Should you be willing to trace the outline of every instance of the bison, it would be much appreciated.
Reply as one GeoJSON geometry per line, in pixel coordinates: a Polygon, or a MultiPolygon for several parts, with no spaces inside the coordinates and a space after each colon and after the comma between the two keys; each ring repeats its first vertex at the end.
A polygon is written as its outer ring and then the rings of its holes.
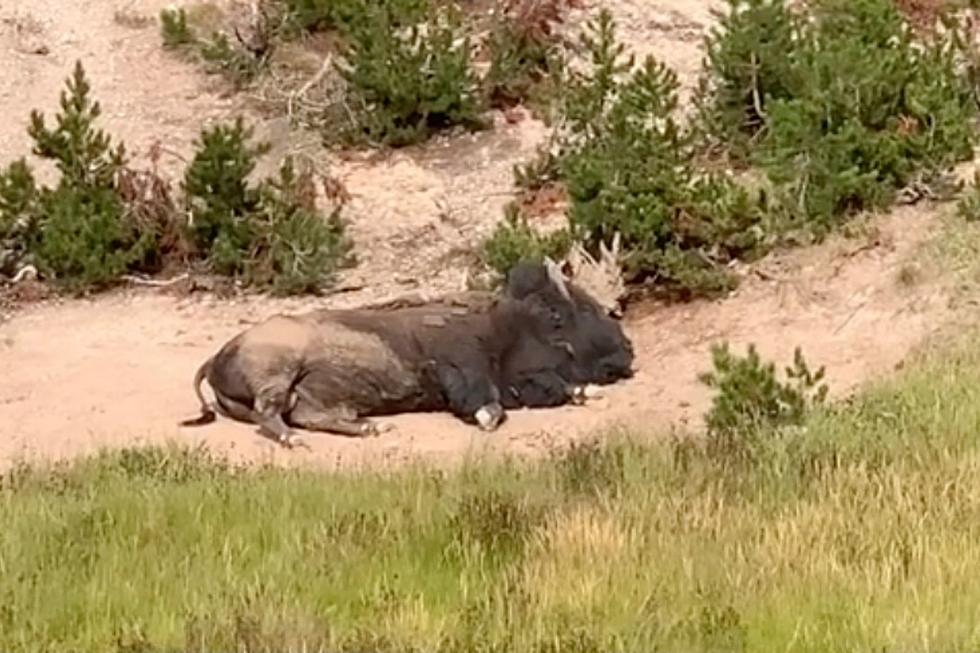
{"type": "Polygon", "coordinates": [[[180,422],[184,427],[214,422],[216,410],[226,417],[259,425],[261,431],[286,446],[293,445],[292,427],[352,436],[376,435],[380,426],[367,418],[404,412],[448,410],[457,417],[484,430],[494,430],[506,416],[505,409],[552,406],[583,401],[588,384],[607,384],[632,375],[633,350],[620,325],[586,291],[566,280],[554,262],[520,264],[510,271],[502,297],[473,292],[454,299],[352,309],[321,309],[298,315],[277,315],[236,335],[198,369],[193,385],[201,406],[201,416],[180,422]],[[213,407],[207,403],[200,389],[206,378],[216,397],[213,407]]]}

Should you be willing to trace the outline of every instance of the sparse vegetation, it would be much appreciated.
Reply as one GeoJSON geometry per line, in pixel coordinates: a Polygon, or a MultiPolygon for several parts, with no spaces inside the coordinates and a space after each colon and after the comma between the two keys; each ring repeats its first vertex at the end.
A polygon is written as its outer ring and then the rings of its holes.
{"type": "Polygon", "coordinates": [[[34,154],[54,162],[62,176],[54,189],[38,185],[26,159],[15,160],[0,176],[0,274],[13,276],[26,265],[35,265],[43,277],[75,292],[103,289],[116,283],[125,272],[158,273],[170,262],[186,265],[196,257],[205,259],[214,273],[240,277],[248,285],[284,294],[316,292],[327,286],[338,268],[352,263],[351,244],[345,235],[340,202],[326,218],[317,211],[314,177],[310,170],[297,171],[291,158],[284,161],[278,179],[265,180],[255,187],[246,179],[255,167],[255,157],[268,151],[265,145],[252,146],[247,142],[253,133],[240,118],[230,125],[220,125],[203,131],[196,155],[186,171],[183,202],[193,218],[188,225],[181,224],[170,185],[153,170],[136,170],[128,165],[123,144],[113,145],[109,136],[94,125],[102,109],[93,99],[80,61],[61,98],[61,111],[50,128],[40,112],[32,112],[29,132],[35,142],[34,154]]]}
{"type": "Polygon", "coordinates": [[[157,248],[151,233],[141,231],[139,223],[129,219],[117,186],[119,176],[127,164],[124,145],[113,145],[109,136],[94,125],[101,112],[100,104],[90,98],[90,86],[81,62],[77,62],[73,74],[68,80],[60,101],[61,112],[55,116],[55,125],[49,128],[40,112],[32,112],[29,133],[35,143],[34,154],[55,163],[60,174],[56,187],[39,186],[25,159],[16,160],[0,176],[0,239],[10,242],[8,269],[32,261],[44,275],[73,291],[103,288],[127,271],[144,267],[157,248]]]}
{"type": "Polygon", "coordinates": [[[162,10],[160,14],[161,35],[164,47],[181,53],[202,63],[208,72],[220,74],[237,89],[241,90],[255,80],[265,64],[273,48],[277,31],[284,28],[283,22],[271,8],[270,3],[260,3],[261,11],[251,25],[251,38],[247,41],[238,30],[234,30],[235,41],[225,31],[211,29],[207,37],[199,36],[189,21],[187,11],[183,8],[162,10]]]}
{"type": "Polygon", "coordinates": [[[782,0],[728,0],[729,10],[708,43],[708,65],[701,98],[702,118],[707,132],[726,146],[737,159],[763,167],[782,192],[790,214],[807,229],[819,233],[859,210],[889,207],[902,187],[928,182],[952,163],[969,159],[975,139],[976,105],[973,88],[960,65],[967,63],[958,24],[951,22],[948,34],[918,38],[891,0],[822,0],[814,5],[807,19],[792,12],[782,0]]]}
{"type": "Polygon", "coordinates": [[[957,203],[957,212],[960,217],[969,222],[975,222],[980,220],[980,170],[974,172],[973,179],[962,194],[957,203]]]}
{"type": "Polygon", "coordinates": [[[521,215],[516,206],[511,205],[504,220],[499,224],[492,235],[483,243],[480,254],[482,264],[502,276],[521,260],[542,261],[546,256],[559,261],[566,253],[570,244],[568,230],[560,230],[547,235],[542,235],[528,223],[527,219],[521,215]]]}
{"type": "Polygon", "coordinates": [[[971,650],[977,647],[974,579],[980,570],[980,525],[971,516],[980,504],[976,477],[980,463],[975,426],[980,417],[980,349],[972,337],[963,346],[922,364],[834,409],[816,408],[790,438],[763,438],[767,453],[751,466],[723,465],[691,441],[637,443],[613,438],[535,463],[475,462],[453,472],[424,468],[351,474],[230,466],[199,452],[174,449],[125,450],[53,468],[14,468],[0,481],[0,559],[3,569],[0,647],[7,651],[171,650],[476,651],[612,651],[691,650],[789,651],[934,649],[971,650]]]}
{"type": "Polygon", "coordinates": [[[757,454],[760,444],[758,436],[771,434],[786,426],[800,426],[813,409],[825,402],[829,387],[821,383],[825,374],[824,368],[811,372],[799,346],[794,352],[793,365],[785,369],[786,382],[780,382],[776,375],[774,363],[762,361],[754,345],[750,345],[745,358],[732,353],[727,342],[712,346],[713,371],[702,374],[699,378],[703,383],[716,390],[711,409],[705,417],[709,454],[729,460],[757,454]]]}
{"type": "Polygon", "coordinates": [[[298,175],[290,158],[284,162],[278,180],[267,180],[255,187],[248,181],[258,157],[267,151],[269,145],[249,143],[254,133],[240,118],[231,124],[219,124],[202,132],[196,154],[185,172],[184,191],[192,216],[190,227],[192,242],[217,273],[243,277],[249,284],[288,293],[320,290],[336,269],[349,262],[350,244],[346,238],[338,207],[326,220],[316,212],[315,189],[311,171],[298,175]]]}

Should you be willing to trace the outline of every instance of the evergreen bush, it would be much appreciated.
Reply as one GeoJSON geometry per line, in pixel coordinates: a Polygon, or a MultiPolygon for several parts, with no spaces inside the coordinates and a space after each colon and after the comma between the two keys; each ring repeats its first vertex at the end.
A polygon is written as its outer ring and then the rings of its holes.
{"type": "Polygon", "coordinates": [[[384,4],[364,6],[364,20],[351,22],[341,50],[342,61],[337,68],[348,86],[347,104],[352,107],[355,124],[340,136],[349,142],[367,142],[396,147],[423,141],[438,131],[455,126],[476,129],[482,126],[479,81],[473,69],[470,37],[462,36],[461,19],[455,6],[437,7],[427,12],[425,23],[404,26],[397,8],[384,4]]]}
{"type": "Polygon", "coordinates": [[[12,243],[11,250],[30,255],[43,275],[72,290],[95,289],[109,285],[129,269],[140,269],[156,248],[151,233],[142,233],[137,223],[127,219],[126,207],[116,188],[119,173],[126,164],[125,148],[121,143],[114,147],[109,136],[93,125],[101,113],[100,104],[90,98],[90,86],[79,60],[60,97],[61,112],[55,116],[54,126],[48,127],[41,112],[33,111],[28,131],[34,142],[34,155],[54,162],[61,176],[55,188],[38,186],[24,159],[14,162],[0,176],[0,237],[12,243]]]}
{"type": "Polygon", "coordinates": [[[887,207],[894,201],[897,191],[912,183],[929,180],[948,165],[972,156],[976,113],[975,90],[959,68],[964,52],[957,25],[929,40],[919,39],[891,0],[821,0],[813,4],[809,21],[796,17],[782,0],[728,0],[728,12],[708,41],[708,60],[699,100],[702,128],[744,162],[762,166],[790,200],[789,211],[818,235],[854,211],[887,207]]]}
{"type": "Polygon", "coordinates": [[[811,371],[799,347],[794,350],[793,365],[785,368],[786,382],[780,382],[776,374],[774,363],[762,361],[754,345],[749,345],[746,356],[740,357],[732,353],[726,341],[711,347],[713,371],[699,375],[699,380],[716,391],[711,407],[705,417],[710,452],[727,458],[750,456],[760,434],[768,430],[801,425],[810,411],[825,401],[829,388],[823,381],[826,370],[822,367],[815,372],[811,371]]]}
{"type": "Polygon", "coordinates": [[[650,56],[638,68],[615,36],[615,24],[609,10],[602,10],[580,37],[592,63],[585,71],[571,71],[564,80],[556,150],[545,152],[541,160],[517,172],[519,181],[530,187],[546,176],[561,179],[570,198],[569,227],[572,235],[596,251],[600,242],[609,242],[617,231],[621,235],[627,279],[650,278],[669,290],[687,294],[712,294],[730,289],[735,284],[724,263],[736,257],[749,255],[763,244],[759,227],[761,200],[724,176],[702,173],[693,162],[692,136],[675,121],[678,83],[674,72],[650,56]]]}
{"type": "Polygon", "coordinates": [[[297,175],[291,157],[284,160],[278,179],[266,180],[255,186],[248,179],[254,170],[257,158],[269,150],[266,143],[252,144],[253,129],[238,117],[233,123],[217,125],[201,132],[195,156],[185,173],[184,190],[188,207],[193,217],[189,228],[191,241],[216,273],[242,278],[250,286],[267,287],[280,294],[317,292],[332,280],[335,270],[350,263],[351,244],[347,239],[339,208],[325,218],[317,211],[311,173],[297,175]]]}
{"type": "Polygon", "coordinates": [[[521,261],[542,261],[546,256],[558,261],[565,256],[571,243],[568,231],[563,229],[547,235],[540,235],[520,213],[519,208],[511,203],[507,208],[505,219],[497,225],[492,235],[481,244],[480,257],[482,264],[502,277],[514,266],[521,261]]]}
{"type": "Polygon", "coordinates": [[[337,270],[353,263],[352,242],[347,238],[339,206],[325,217],[316,210],[312,172],[308,169],[301,173],[296,172],[291,158],[287,157],[280,169],[278,179],[268,180],[260,189],[263,224],[259,237],[254,245],[248,275],[252,285],[268,287],[276,294],[286,295],[319,292],[332,281],[337,270]]]}
{"type": "Polygon", "coordinates": [[[483,81],[486,95],[491,106],[505,107],[528,100],[534,89],[545,80],[560,75],[563,63],[558,27],[564,22],[566,10],[580,4],[578,0],[511,0],[502,3],[499,11],[495,14],[487,41],[490,64],[483,81]]]}

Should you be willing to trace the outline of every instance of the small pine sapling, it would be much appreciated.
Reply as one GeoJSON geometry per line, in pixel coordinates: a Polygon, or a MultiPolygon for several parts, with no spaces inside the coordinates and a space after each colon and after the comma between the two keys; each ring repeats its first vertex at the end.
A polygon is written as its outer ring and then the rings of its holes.
{"type": "Polygon", "coordinates": [[[33,152],[40,157],[55,161],[61,177],[55,189],[41,188],[37,197],[38,229],[31,247],[43,274],[74,290],[104,287],[114,281],[131,266],[139,264],[153,248],[153,234],[140,232],[137,225],[125,219],[125,207],[116,189],[117,176],[126,162],[124,144],[113,147],[109,136],[93,126],[101,111],[99,103],[90,99],[90,87],[80,60],[61,95],[61,112],[55,118],[55,127],[48,128],[40,111],[32,111],[29,132],[35,143],[33,152]]]}
{"type": "Polygon", "coordinates": [[[197,150],[184,175],[183,190],[191,217],[189,224],[189,239],[200,255],[206,257],[214,270],[220,274],[237,275],[245,270],[250,245],[256,237],[254,222],[249,218],[259,210],[260,194],[248,181],[258,157],[268,152],[270,145],[266,143],[249,144],[255,130],[245,125],[242,118],[238,116],[232,124],[221,124],[202,130],[197,142],[197,150]]]}
{"type": "Polygon", "coordinates": [[[801,425],[811,410],[825,402],[829,389],[823,382],[825,373],[823,366],[814,373],[810,370],[799,347],[795,348],[793,364],[785,369],[786,383],[778,380],[773,362],[763,363],[754,345],[750,344],[745,358],[732,353],[726,341],[711,347],[713,371],[699,375],[699,381],[716,390],[711,408],[705,416],[710,451],[717,455],[738,457],[751,455],[759,435],[767,430],[801,425]]]}
{"type": "Polygon", "coordinates": [[[352,243],[345,233],[345,224],[341,217],[342,204],[325,217],[318,212],[312,170],[307,169],[297,174],[291,157],[287,157],[281,166],[278,178],[266,181],[261,188],[261,235],[254,244],[248,274],[251,283],[257,286],[269,286],[275,294],[286,295],[305,293],[318,294],[333,281],[338,270],[353,263],[352,243]]]}
{"type": "Polygon", "coordinates": [[[432,11],[424,24],[402,27],[397,24],[398,15],[386,5],[368,6],[366,19],[351,27],[348,40],[342,51],[343,61],[337,66],[348,87],[348,104],[354,108],[355,125],[340,136],[347,141],[364,141],[396,147],[423,141],[437,131],[455,126],[476,129],[482,127],[478,81],[472,66],[470,36],[460,38],[461,24],[457,11],[451,5],[443,11],[432,11]]]}
{"type": "Polygon", "coordinates": [[[535,87],[548,78],[559,74],[562,64],[558,26],[565,20],[565,13],[569,8],[581,6],[581,0],[505,0],[496,14],[486,44],[490,57],[490,64],[483,80],[486,94],[491,107],[507,107],[527,100],[535,87]]]}
{"type": "Polygon", "coordinates": [[[543,236],[531,226],[514,203],[507,206],[504,220],[498,224],[491,236],[482,243],[479,255],[484,266],[495,271],[502,279],[512,267],[522,261],[542,261],[546,257],[557,260],[565,256],[571,243],[569,231],[560,230],[543,236]]]}
{"type": "Polygon", "coordinates": [[[165,9],[161,10],[160,15],[161,33],[164,47],[170,49],[175,49],[190,45],[196,42],[193,34],[188,25],[186,12],[184,8],[177,9],[165,9]]]}

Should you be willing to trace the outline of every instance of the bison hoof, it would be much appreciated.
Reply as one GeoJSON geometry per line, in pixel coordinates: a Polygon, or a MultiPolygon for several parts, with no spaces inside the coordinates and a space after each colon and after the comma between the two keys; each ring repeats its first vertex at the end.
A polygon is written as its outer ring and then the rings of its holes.
{"type": "Polygon", "coordinates": [[[581,405],[585,404],[588,399],[597,399],[602,398],[603,395],[601,389],[595,385],[589,384],[587,385],[574,387],[572,393],[572,404],[581,405]]]}
{"type": "Polygon", "coordinates": [[[499,426],[503,419],[504,413],[502,406],[496,402],[482,407],[476,411],[474,417],[480,429],[486,431],[493,431],[499,426]]]}
{"type": "Polygon", "coordinates": [[[291,435],[286,435],[280,438],[280,444],[286,448],[290,449],[301,448],[312,450],[311,448],[304,438],[299,436],[290,434],[291,435]]]}
{"type": "Polygon", "coordinates": [[[363,422],[360,427],[362,435],[365,437],[377,437],[394,429],[394,425],[386,423],[363,422]]]}

